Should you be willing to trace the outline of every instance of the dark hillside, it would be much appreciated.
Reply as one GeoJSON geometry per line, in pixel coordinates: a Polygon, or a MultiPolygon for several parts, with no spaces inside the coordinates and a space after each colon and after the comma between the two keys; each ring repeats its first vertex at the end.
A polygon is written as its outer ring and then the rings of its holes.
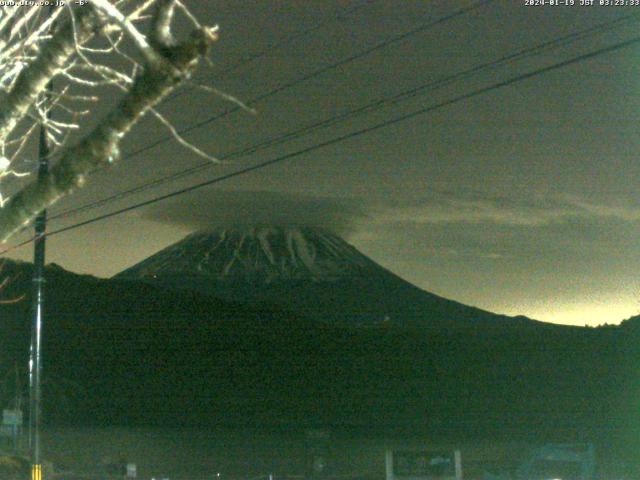
{"type": "MultiPolygon", "coordinates": [[[[48,272],[47,314],[44,351],[46,420],[53,423],[125,425],[235,425],[292,426],[327,425],[438,432],[442,435],[513,436],[557,438],[622,438],[637,428],[639,344],[629,332],[633,324],[599,329],[557,328],[534,322],[523,328],[492,329],[468,328],[435,330],[384,324],[363,327],[312,321],[266,305],[259,307],[226,302],[188,290],[169,290],[148,284],[83,277],[52,267],[48,272]]],[[[2,365],[12,365],[16,359],[26,366],[29,304],[28,300],[2,306],[2,365]]],[[[29,287],[27,265],[14,265],[4,270],[16,279],[4,294],[11,295],[29,287]]],[[[6,387],[3,401],[13,393],[6,387]]]]}

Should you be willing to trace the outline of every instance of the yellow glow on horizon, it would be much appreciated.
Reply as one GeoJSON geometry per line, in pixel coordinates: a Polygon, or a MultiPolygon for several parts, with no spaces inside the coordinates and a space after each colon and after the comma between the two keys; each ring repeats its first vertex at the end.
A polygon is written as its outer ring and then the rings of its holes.
{"type": "MultiPolygon", "coordinates": [[[[620,301],[619,303],[613,302],[608,304],[584,303],[577,303],[563,306],[559,305],[536,306],[527,312],[526,316],[548,322],[569,325],[586,326],[596,326],[606,324],[618,324],[625,319],[640,314],[640,297],[638,302],[620,301]]],[[[509,312],[509,315],[517,314],[509,312]]]]}

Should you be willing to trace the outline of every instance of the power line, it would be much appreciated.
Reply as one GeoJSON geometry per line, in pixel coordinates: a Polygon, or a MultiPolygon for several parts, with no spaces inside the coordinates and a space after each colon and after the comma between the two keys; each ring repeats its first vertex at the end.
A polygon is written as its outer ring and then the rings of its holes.
{"type": "MultiPolygon", "coordinates": [[[[553,49],[609,29],[623,22],[640,18],[640,13],[623,17],[554,39],[504,56],[496,60],[484,63],[455,74],[409,89],[389,97],[385,97],[338,115],[265,140],[251,146],[243,148],[222,156],[220,160],[227,160],[245,156],[269,147],[300,138],[317,130],[328,127],[363,114],[367,114],[389,105],[400,102],[451,84],[462,79],[468,78],[480,72],[536,55],[548,49],[553,49]]],[[[68,209],[49,218],[53,219],[73,215],[83,211],[90,210],[129,196],[210,168],[215,164],[208,162],[179,171],[164,177],[109,196],[105,198],[74,208],[68,209]]]]}
{"type": "MultiPolygon", "coordinates": [[[[315,31],[320,29],[333,22],[335,19],[340,20],[356,12],[377,2],[379,0],[364,0],[363,2],[352,7],[344,9],[331,18],[320,22],[300,31],[284,37],[266,48],[254,54],[249,55],[214,76],[216,80],[220,80],[233,71],[245,66],[257,60],[266,56],[298,39],[302,38],[315,31]]],[[[165,104],[179,97],[192,90],[197,87],[193,87],[175,93],[164,100],[165,104]]],[[[133,157],[147,150],[147,147],[140,151],[136,151],[124,156],[123,160],[133,157]]],[[[51,160],[57,157],[58,152],[45,157],[46,160],[51,160]]],[[[237,111],[237,109],[227,112],[223,116],[237,111]]],[[[31,226],[30,222],[24,226],[23,230],[31,226]]],[[[60,214],[49,217],[54,218],[61,215],[60,214]]],[[[166,138],[169,140],[174,137],[171,136],[166,138]]],[[[178,131],[179,134],[187,132],[178,131]]],[[[149,148],[154,148],[155,145],[149,148]]]]}
{"type": "MultiPolygon", "coordinates": [[[[182,189],[141,202],[71,225],[48,232],[45,236],[52,236],[131,211],[174,197],[239,176],[303,155],[307,153],[357,137],[416,117],[465,100],[541,75],[611,52],[640,43],[640,36],[628,40],[562,61],[533,71],[518,75],[509,79],[496,83],[430,106],[421,108],[386,121],[322,142],[257,164],[213,179],[198,183],[182,189]]],[[[10,248],[11,249],[30,243],[33,238],[10,248]]],[[[6,253],[9,249],[0,252],[0,254],[6,253]]]]}
{"type": "MultiPolygon", "coordinates": [[[[260,51],[248,55],[214,75],[215,80],[220,80],[224,78],[229,74],[258,60],[290,44],[294,41],[302,38],[314,32],[323,28],[336,20],[340,21],[344,18],[356,12],[377,2],[379,0],[364,0],[363,2],[352,7],[344,9],[330,18],[315,24],[305,29],[283,37],[260,51]]],[[[163,104],[183,95],[194,88],[193,86],[191,89],[179,91],[165,99],[163,104]]]]}
{"type": "MultiPolygon", "coordinates": [[[[311,79],[350,63],[396,43],[403,41],[412,36],[424,32],[430,28],[487,5],[496,0],[480,0],[469,6],[458,9],[444,16],[382,41],[366,49],[333,63],[319,68],[294,80],[281,84],[273,89],[244,102],[248,105],[256,104],[281,92],[290,89],[311,79]]],[[[242,107],[236,106],[176,132],[183,135],[235,112],[239,111],[242,107]]],[[[125,155],[122,160],[126,160],[174,139],[174,135],[169,135],[125,155]]]]}
{"type": "MultiPolygon", "coordinates": [[[[364,57],[372,53],[404,40],[412,36],[427,30],[432,27],[482,7],[491,3],[496,0],[478,0],[477,2],[467,7],[460,8],[430,22],[424,23],[406,32],[395,35],[368,48],[343,59],[315,70],[299,78],[281,85],[246,102],[247,105],[252,105],[302,83],[310,79],[364,57]]],[[[237,106],[176,132],[181,135],[202,127],[217,120],[240,110],[242,107],[237,106]]],[[[167,135],[161,139],[123,156],[122,161],[132,158],[175,138],[174,135],[167,135]]],[[[341,15],[346,15],[378,0],[369,0],[360,5],[346,11],[341,15]]],[[[297,34],[293,34],[296,38],[315,29],[315,26],[297,34]]],[[[66,212],[62,212],[49,218],[54,219],[66,214],[66,212]]],[[[286,38],[273,47],[286,43],[286,38]]],[[[260,56],[264,55],[271,49],[266,49],[260,56]]],[[[86,207],[80,207],[83,211],[86,207]]]]}
{"type": "Polygon", "coordinates": [[[218,74],[215,75],[217,80],[223,78],[234,71],[268,55],[281,48],[290,44],[294,41],[324,27],[330,23],[335,19],[340,20],[344,17],[348,16],[361,9],[370,6],[378,0],[366,0],[350,8],[345,9],[330,19],[314,25],[300,32],[294,33],[285,37],[264,49],[256,53],[249,55],[230,66],[224,69],[218,74]]]}
{"type": "MultiPolygon", "coordinates": [[[[248,105],[252,105],[300,84],[308,80],[344,65],[352,62],[391,45],[403,41],[412,36],[425,31],[430,28],[482,7],[491,3],[496,0],[479,0],[471,5],[461,8],[429,22],[421,24],[417,27],[384,40],[366,49],[333,63],[326,65],[298,78],[280,85],[273,89],[245,102],[248,105]]],[[[177,130],[178,135],[183,135],[235,112],[239,111],[242,107],[236,106],[183,129],[177,130]]],[[[174,135],[168,135],[160,139],[123,156],[122,161],[132,158],[144,152],[152,149],[175,138],[174,135]]],[[[52,219],[95,207],[91,205],[63,211],[49,218],[52,219]]],[[[234,152],[233,157],[238,156],[239,152],[234,152]]],[[[103,204],[102,200],[97,202],[103,204]]]]}
{"type": "MultiPolygon", "coordinates": [[[[246,102],[249,106],[315,77],[354,61],[395,43],[399,42],[439,24],[465,14],[493,2],[495,0],[481,0],[471,5],[458,9],[437,19],[382,41],[364,50],[338,61],[315,70],[299,78],[281,85],[246,102]]],[[[202,127],[241,109],[241,107],[235,107],[213,116],[176,132],[181,135],[202,127]]],[[[127,160],[175,138],[173,135],[169,135],[125,155],[122,160],[127,160]]],[[[53,219],[95,206],[91,205],[66,210],[51,217],[53,219]]],[[[232,152],[231,159],[246,153],[232,152]]],[[[228,159],[231,155],[227,155],[222,159],[228,159]]],[[[105,201],[101,200],[97,202],[101,205],[105,201]]]]}
{"type": "MultiPolygon", "coordinates": [[[[262,101],[283,91],[298,85],[308,80],[373,53],[388,46],[402,41],[414,35],[422,32],[434,26],[452,19],[491,3],[496,0],[479,0],[472,5],[458,9],[442,17],[382,41],[362,51],[331,64],[327,65],[299,78],[281,85],[272,90],[245,102],[249,105],[262,101]]],[[[198,123],[177,131],[180,136],[238,111],[243,107],[237,106],[198,123]]],[[[122,160],[127,160],[175,138],[174,135],[167,135],[161,139],[123,156],[122,160]]],[[[49,218],[54,219],[66,214],[66,212],[62,212],[49,218]]],[[[346,12],[351,12],[367,4],[365,3],[346,12]]],[[[57,155],[47,157],[51,159],[57,155]]],[[[24,227],[29,227],[31,222],[24,227]]],[[[285,38],[282,42],[288,42],[285,38]]],[[[5,252],[0,250],[0,254],[5,252]]],[[[373,2],[377,0],[369,0],[373,2]]]]}
{"type": "MultiPolygon", "coordinates": [[[[352,7],[344,9],[336,14],[331,18],[320,22],[300,31],[284,37],[259,52],[247,56],[214,76],[216,80],[220,80],[232,72],[270,54],[294,41],[322,28],[336,20],[340,20],[363,8],[372,5],[379,0],[364,0],[363,2],[352,7]]],[[[189,87],[170,95],[163,100],[163,105],[191,91],[198,87],[189,87]]],[[[123,160],[133,157],[146,150],[146,146],[140,151],[134,151],[124,156],[123,160]]],[[[222,116],[236,112],[238,108],[222,113],[222,116]]],[[[48,156],[48,159],[52,159],[58,156],[58,152],[48,156]]],[[[165,141],[174,138],[173,136],[168,136],[165,141]]],[[[178,131],[179,134],[187,132],[184,131],[178,131]]],[[[158,144],[164,143],[162,141],[158,144]]]]}

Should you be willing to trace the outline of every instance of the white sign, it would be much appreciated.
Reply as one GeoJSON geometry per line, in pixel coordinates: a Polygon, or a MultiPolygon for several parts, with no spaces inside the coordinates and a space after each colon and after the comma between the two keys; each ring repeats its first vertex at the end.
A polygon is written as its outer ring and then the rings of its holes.
{"type": "Polygon", "coordinates": [[[137,474],[137,468],[135,463],[127,463],[126,466],[126,478],[136,478],[137,474]]]}
{"type": "Polygon", "coordinates": [[[19,426],[23,424],[22,413],[20,410],[4,409],[3,412],[3,425],[19,426]]]}
{"type": "Polygon", "coordinates": [[[460,451],[446,452],[438,452],[419,450],[408,450],[388,450],[386,453],[386,464],[387,480],[462,480],[462,468],[460,451]]]}

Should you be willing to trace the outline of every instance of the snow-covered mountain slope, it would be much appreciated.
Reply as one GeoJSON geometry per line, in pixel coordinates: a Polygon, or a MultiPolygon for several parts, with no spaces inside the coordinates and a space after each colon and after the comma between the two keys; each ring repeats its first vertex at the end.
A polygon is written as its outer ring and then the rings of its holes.
{"type": "Polygon", "coordinates": [[[275,304],[306,318],[328,322],[366,325],[390,323],[401,325],[416,325],[441,328],[503,324],[506,319],[510,324],[537,323],[523,317],[514,319],[455,302],[420,289],[377,264],[338,236],[322,229],[298,226],[257,226],[253,227],[219,228],[192,234],[118,274],[116,278],[124,280],[143,281],[168,287],[193,290],[227,300],[251,304],[275,304]]]}
{"type": "Polygon", "coordinates": [[[382,269],[378,265],[339,237],[323,229],[292,226],[277,227],[273,226],[255,226],[257,227],[223,228],[191,234],[181,241],[168,247],[136,265],[118,274],[118,278],[148,278],[174,276],[209,277],[222,281],[227,280],[269,284],[273,282],[295,280],[328,281],[363,275],[372,269],[382,269]]]}

